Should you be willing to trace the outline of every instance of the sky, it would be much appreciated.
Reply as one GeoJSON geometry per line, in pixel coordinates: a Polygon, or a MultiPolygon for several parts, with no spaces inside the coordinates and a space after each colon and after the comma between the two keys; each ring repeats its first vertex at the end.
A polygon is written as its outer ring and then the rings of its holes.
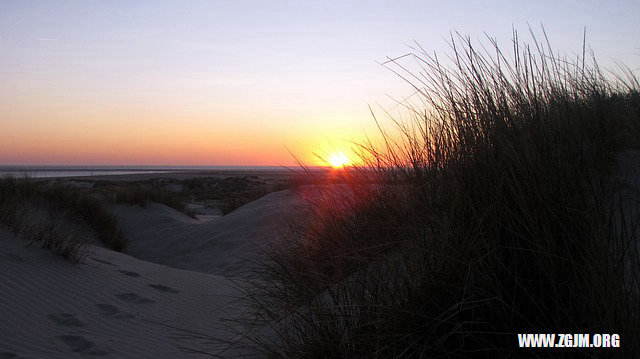
{"type": "Polygon", "coordinates": [[[447,52],[446,39],[453,30],[480,40],[485,32],[509,47],[512,27],[526,36],[529,24],[536,30],[542,22],[553,47],[569,54],[581,52],[583,31],[586,27],[587,42],[605,68],[618,59],[635,69],[640,68],[639,1],[329,1],[161,1],[99,0],[55,1],[1,0],[0,5],[0,164],[193,165],[291,165],[298,159],[308,164],[319,164],[315,155],[325,156],[337,151],[348,153],[349,148],[377,130],[369,108],[388,109],[395,99],[410,94],[412,89],[380,63],[388,58],[406,54],[414,40],[428,51],[447,52]]]}

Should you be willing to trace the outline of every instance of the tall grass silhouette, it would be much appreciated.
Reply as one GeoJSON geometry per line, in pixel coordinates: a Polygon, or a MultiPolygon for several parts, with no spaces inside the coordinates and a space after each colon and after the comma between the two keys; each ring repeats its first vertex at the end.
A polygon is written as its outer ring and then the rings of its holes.
{"type": "Polygon", "coordinates": [[[451,55],[444,60],[416,46],[410,54],[384,63],[410,85],[420,98],[417,104],[403,103],[411,120],[396,120],[396,136],[381,127],[382,146],[369,141],[358,146],[364,164],[340,171],[334,185],[324,181],[306,189],[312,212],[302,223],[291,224],[289,242],[274,244],[263,264],[262,278],[248,294],[257,321],[250,325],[267,325],[271,334],[253,335],[257,348],[274,357],[348,358],[588,355],[595,356],[603,353],[587,348],[550,352],[518,350],[516,333],[619,333],[623,346],[606,354],[631,357],[640,355],[639,253],[636,244],[635,225],[638,215],[623,208],[611,175],[617,152],[639,145],[635,136],[640,128],[640,98],[638,82],[630,70],[621,66],[617,76],[606,76],[586,51],[573,61],[554,53],[548,41],[539,42],[532,31],[533,47],[522,43],[515,32],[509,56],[490,38],[478,45],[460,35],[451,36],[451,55]]]}

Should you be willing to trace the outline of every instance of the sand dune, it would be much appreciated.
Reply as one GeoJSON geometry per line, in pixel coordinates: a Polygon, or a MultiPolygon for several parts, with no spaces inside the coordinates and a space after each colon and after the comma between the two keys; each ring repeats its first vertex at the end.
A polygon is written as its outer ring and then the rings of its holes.
{"type": "MultiPolygon", "coordinates": [[[[73,265],[47,251],[35,248],[26,248],[22,241],[5,231],[0,234],[1,259],[0,264],[0,286],[3,290],[0,317],[2,328],[0,343],[0,357],[33,358],[65,358],[84,355],[96,355],[121,358],[181,357],[185,354],[179,347],[203,349],[202,340],[179,339],[190,334],[169,327],[182,328],[214,337],[228,337],[222,318],[233,316],[235,307],[233,301],[238,292],[224,277],[180,270],[138,260],[129,256],[96,247],[91,247],[88,257],[83,264],[73,265]]],[[[210,350],[216,345],[206,345],[210,350]]]]}
{"type": "MultiPolygon", "coordinates": [[[[25,246],[25,242],[6,230],[0,230],[0,285],[2,289],[0,319],[0,358],[66,358],[90,356],[117,358],[176,358],[188,356],[184,348],[220,353],[219,340],[234,340],[229,319],[242,312],[238,298],[243,280],[220,275],[238,275],[245,264],[241,257],[256,251],[251,242],[275,237],[287,217],[303,207],[303,202],[288,191],[271,194],[224,217],[212,221],[200,222],[164,206],[154,204],[147,208],[124,206],[116,210],[132,243],[129,249],[131,256],[91,245],[88,249],[86,258],[82,264],[71,264],[45,250],[25,246]]],[[[220,354],[224,357],[238,354],[237,350],[220,354]]],[[[189,354],[189,357],[209,357],[203,354],[189,354]]]]}
{"type": "Polygon", "coordinates": [[[281,236],[281,231],[286,230],[286,221],[294,218],[305,206],[305,202],[290,191],[286,190],[269,194],[258,200],[241,207],[225,216],[205,221],[198,221],[164,205],[153,203],[146,207],[123,205],[117,206],[114,211],[129,241],[127,253],[134,257],[155,263],[163,264],[176,268],[193,270],[205,273],[232,276],[247,276],[252,266],[252,258],[266,241],[277,241],[281,236]]]}

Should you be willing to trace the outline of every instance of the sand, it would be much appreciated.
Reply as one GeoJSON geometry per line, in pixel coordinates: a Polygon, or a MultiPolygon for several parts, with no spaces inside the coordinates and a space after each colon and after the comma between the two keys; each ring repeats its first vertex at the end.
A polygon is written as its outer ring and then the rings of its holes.
{"type": "Polygon", "coordinates": [[[241,341],[235,332],[238,328],[231,319],[243,313],[242,288],[262,245],[268,240],[279,240],[287,220],[296,216],[304,207],[304,201],[287,190],[270,194],[223,217],[200,221],[160,204],[152,204],[146,207],[120,205],[114,210],[131,244],[126,253],[118,253],[93,244],[87,247],[86,259],[81,264],[73,264],[45,250],[31,246],[27,248],[24,241],[5,229],[0,229],[0,309],[0,358],[63,358],[86,357],[125,358],[188,358],[211,357],[207,354],[190,352],[205,351],[223,358],[247,353],[249,344],[231,349],[221,343],[228,341],[241,341]]]}
{"type": "Polygon", "coordinates": [[[161,204],[153,203],[146,207],[123,205],[117,206],[114,211],[120,222],[130,243],[126,252],[137,258],[177,268],[197,271],[210,274],[245,277],[249,275],[264,244],[278,242],[282,238],[287,227],[287,222],[304,209],[305,202],[289,190],[271,193],[258,200],[241,207],[226,215],[203,220],[196,220],[178,211],[161,204]]]}

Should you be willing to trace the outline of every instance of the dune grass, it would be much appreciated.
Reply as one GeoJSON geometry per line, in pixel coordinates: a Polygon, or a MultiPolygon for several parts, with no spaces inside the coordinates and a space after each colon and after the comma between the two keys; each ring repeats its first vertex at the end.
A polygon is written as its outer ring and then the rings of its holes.
{"type": "Polygon", "coordinates": [[[40,242],[42,246],[66,257],[78,259],[78,253],[82,246],[82,242],[73,231],[61,217],[75,218],[83,220],[109,248],[120,251],[125,250],[127,242],[113,214],[96,198],[88,194],[60,185],[47,186],[36,182],[26,176],[18,178],[9,176],[0,179],[0,222],[21,234],[32,242],[40,242]],[[41,214],[35,213],[38,209],[42,209],[41,214]],[[44,217],[44,221],[39,220],[43,218],[29,218],[31,217],[44,217]]]}
{"type": "Polygon", "coordinates": [[[111,204],[127,204],[145,207],[151,202],[159,203],[182,212],[195,219],[196,213],[187,205],[185,197],[179,193],[169,191],[160,186],[156,185],[151,181],[140,183],[132,182],[120,183],[116,183],[109,181],[96,181],[97,187],[94,191],[111,204]]]}
{"type": "MultiPolygon", "coordinates": [[[[86,254],[84,250],[87,243],[81,237],[74,227],[69,225],[69,222],[61,218],[47,216],[38,221],[22,220],[12,225],[19,236],[28,242],[27,247],[37,243],[43,248],[49,250],[53,253],[60,256],[73,263],[78,263],[83,261],[86,254]]],[[[29,211],[23,210],[21,214],[28,215],[29,211]]]]}
{"type": "Polygon", "coordinates": [[[42,197],[46,200],[53,211],[60,210],[64,211],[69,214],[83,219],[94,231],[102,242],[109,248],[118,251],[123,251],[127,245],[127,240],[119,226],[116,218],[106,206],[96,197],[63,185],[56,185],[47,188],[43,188],[42,197]]]}
{"type": "Polygon", "coordinates": [[[451,38],[452,53],[446,62],[418,47],[411,54],[384,64],[412,86],[419,98],[417,103],[402,103],[411,119],[397,122],[396,136],[383,129],[384,140],[380,146],[371,142],[358,145],[364,164],[340,172],[340,185],[320,184],[307,196],[314,214],[290,227],[290,242],[274,246],[263,263],[262,278],[247,295],[253,308],[251,323],[269,327],[271,335],[257,335],[253,338],[259,350],[272,357],[337,358],[557,356],[565,355],[636,357],[640,355],[640,262],[635,233],[638,212],[624,207],[611,181],[617,152],[636,145],[640,126],[640,86],[631,71],[621,68],[621,76],[606,77],[594,62],[582,57],[573,62],[559,56],[546,44],[522,45],[515,35],[512,55],[507,56],[493,40],[478,48],[465,36],[451,38]],[[599,350],[577,348],[549,351],[517,348],[517,333],[620,333],[623,345],[618,349],[599,350]]]}

